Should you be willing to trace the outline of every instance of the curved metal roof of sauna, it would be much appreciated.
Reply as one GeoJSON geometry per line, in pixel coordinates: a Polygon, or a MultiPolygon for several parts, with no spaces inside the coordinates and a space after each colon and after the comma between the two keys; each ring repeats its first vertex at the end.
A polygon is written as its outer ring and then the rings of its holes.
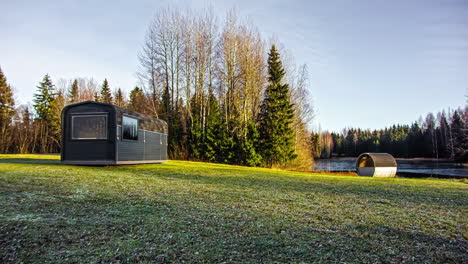
{"type": "Polygon", "coordinates": [[[363,153],[357,158],[356,163],[356,167],[397,167],[397,163],[394,157],[391,155],[387,153],[363,153]]]}
{"type": "Polygon", "coordinates": [[[79,106],[88,104],[92,104],[104,106],[111,109],[115,112],[117,119],[117,124],[121,123],[122,119],[122,114],[138,118],[139,122],[139,129],[144,130],[166,134],[168,134],[168,127],[167,123],[163,120],[156,118],[137,112],[127,109],[111,104],[93,101],[85,101],[65,106],[62,112],[62,116],[67,113],[68,109],[79,106]]]}

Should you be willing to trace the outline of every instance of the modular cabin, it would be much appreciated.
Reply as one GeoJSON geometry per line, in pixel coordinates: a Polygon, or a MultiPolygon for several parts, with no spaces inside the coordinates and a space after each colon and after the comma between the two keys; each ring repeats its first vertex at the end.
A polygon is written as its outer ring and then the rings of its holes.
{"type": "Polygon", "coordinates": [[[359,176],[384,177],[395,177],[397,170],[397,163],[394,157],[387,153],[363,153],[357,158],[356,165],[356,169],[359,176]]]}
{"type": "Polygon", "coordinates": [[[87,101],[66,106],[62,111],[62,147],[61,158],[62,164],[87,165],[109,165],[155,163],[159,163],[167,161],[167,141],[168,127],[165,121],[110,104],[92,101],[87,101]]]}

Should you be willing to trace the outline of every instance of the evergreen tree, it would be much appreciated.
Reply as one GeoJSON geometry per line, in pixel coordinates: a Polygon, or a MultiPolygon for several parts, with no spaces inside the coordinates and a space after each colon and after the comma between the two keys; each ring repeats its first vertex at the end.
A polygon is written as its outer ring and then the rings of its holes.
{"type": "MultiPolygon", "coordinates": [[[[312,150],[311,148],[312,156],[315,158],[320,158],[321,151],[320,138],[320,133],[311,132],[311,144],[312,150]]],[[[332,134],[333,140],[335,143],[336,137],[334,133],[332,133],[332,134]]]]}
{"type": "Polygon", "coordinates": [[[15,113],[15,104],[11,87],[7,82],[7,80],[3,73],[2,69],[0,67],[0,153],[6,153],[10,147],[11,143],[11,134],[12,136],[11,124],[13,116],[15,113]]]}
{"type": "Polygon", "coordinates": [[[61,113],[66,104],[66,99],[64,95],[64,91],[58,90],[55,95],[51,103],[51,114],[50,119],[48,123],[49,127],[51,149],[48,151],[56,152],[60,152],[61,140],[61,113]]]}
{"type": "Polygon", "coordinates": [[[112,96],[107,79],[106,78],[103,82],[100,94],[100,98],[99,98],[101,102],[105,103],[112,104],[113,99],[112,96]]]}
{"type": "Polygon", "coordinates": [[[94,101],[99,102],[100,101],[100,97],[98,92],[94,92],[94,101]]]}
{"type": "Polygon", "coordinates": [[[54,110],[55,88],[48,74],[46,74],[43,79],[37,87],[38,89],[37,93],[34,96],[33,103],[34,101],[34,107],[36,114],[39,131],[38,143],[39,147],[38,151],[43,153],[47,153],[51,151],[53,147],[54,141],[55,130],[53,124],[55,120],[54,115],[54,110]]]}
{"type": "Polygon", "coordinates": [[[223,126],[223,122],[219,106],[216,97],[212,94],[210,94],[209,99],[209,113],[207,117],[207,125],[205,145],[205,157],[207,161],[214,162],[222,162],[221,156],[223,140],[224,140],[222,132],[224,128],[223,126]]]}
{"type": "Polygon", "coordinates": [[[285,74],[279,54],[274,44],[270,51],[268,61],[268,85],[266,89],[264,98],[262,102],[259,117],[260,124],[259,129],[261,149],[261,154],[266,165],[270,166],[275,165],[282,165],[292,160],[297,156],[294,152],[294,137],[291,125],[294,113],[293,106],[290,101],[289,94],[289,88],[288,84],[283,83],[283,78],[285,74]]]}
{"type": "Polygon", "coordinates": [[[72,84],[68,92],[68,103],[70,104],[78,102],[78,83],[76,79],[75,79],[72,84]]]}
{"type": "Polygon", "coordinates": [[[125,107],[125,99],[122,91],[121,88],[118,88],[115,94],[115,97],[114,104],[121,107],[125,107]]]}
{"type": "Polygon", "coordinates": [[[239,164],[243,165],[252,166],[259,166],[263,165],[263,161],[262,157],[258,151],[260,149],[259,144],[259,132],[253,121],[248,121],[247,126],[247,133],[246,137],[242,140],[240,156],[241,160],[240,160],[239,164]]]}
{"type": "Polygon", "coordinates": [[[130,93],[128,108],[131,110],[142,113],[145,113],[145,109],[147,104],[145,95],[142,90],[137,85],[130,93]]]}
{"type": "Polygon", "coordinates": [[[34,96],[33,103],[34,101],[34,108],[38,119],[44,120],[46,121],[50,121],[52,114],[52,102],[55,96],[55,88],[48,74],[46,74],[43,79],[37,87],[38,88],[37,92],[34,96]]]}
{"type": "Polygon", "coordinates": [[[452,118],[451,127],[452,141],[452,145],[454,156],[454,160],[460,162],[464,162],[468,160],[468,130],[467,125],[461,117],[458,111],[455,111],[452,118]]]}

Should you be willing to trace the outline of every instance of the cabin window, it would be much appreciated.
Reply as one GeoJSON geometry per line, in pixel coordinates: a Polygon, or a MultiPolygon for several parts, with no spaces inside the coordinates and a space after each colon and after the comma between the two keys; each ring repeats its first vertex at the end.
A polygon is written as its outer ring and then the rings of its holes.
{"type": "Polygon", "coordinates": [[[122,120],[122,139],[127,140],[138,140],[138,120],[139,119],[123,115],[122,120]]]}
{"type": "Polygon", "coordinates": [[[73,115],[72,118],[72,139],[77,140],[98,140],[107,139],[107,115],[73,115]]]}

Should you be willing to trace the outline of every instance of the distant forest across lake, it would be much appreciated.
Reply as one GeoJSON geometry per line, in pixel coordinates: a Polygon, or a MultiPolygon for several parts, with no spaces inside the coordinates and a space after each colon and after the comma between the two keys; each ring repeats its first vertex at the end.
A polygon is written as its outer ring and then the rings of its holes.
{"type": "Polygon", "coordinates": [[[428,113],[424,120],[421,116],[418,121],[414,122],[410,125],[394,125],[387,128],[376,130],[353,128],[347,128],[340,132],[331,132],[312,133],[313,154],[315,158],[329,158],[334,155],[339,156],[347,156],[354,157],[364,152],[386,152],[400,158],[404,158],[425,157],[425,158],[450,159],[460,162],[466,162],[468,158],[468,105],[463,108],[459,108],[455,110],[442,111],[436,114],[428,113]]]}

